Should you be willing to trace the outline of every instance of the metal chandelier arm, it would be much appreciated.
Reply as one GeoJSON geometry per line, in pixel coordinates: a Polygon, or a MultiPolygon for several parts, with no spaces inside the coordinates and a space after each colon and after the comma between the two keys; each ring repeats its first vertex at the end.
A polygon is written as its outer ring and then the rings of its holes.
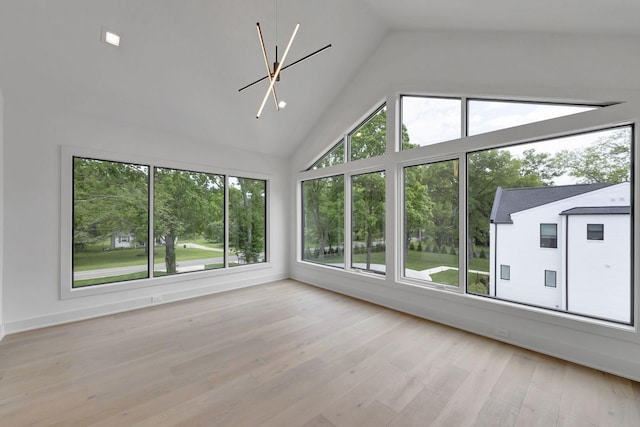
{"type": "MultiPolygon", "coordinates": [[[[332,47],[332,43],[325,46],[299,59],[286,66],[282,67],[281,72],[315,55],[320,53],[328,48],[332,47]]],[[[240,92],[270,77],[270,71],[269,74],[250,83],[246,85],[238,90],[240,92]]]]}
{"type": "MultiPolygon", "coordinates": [[[[267,77],[271,80],[272,79],[271,75],[271,71],[264,41],[259,21],[256,25],[259,39],[267,72],[267,77]]],[[[276,108],[278,110],[280,109],[278,100],[275,89],[275,86],[272,86],[272,92],[276,108]]]]}
{"type": "Polygon", "coordinates": [[[257,113],[256,118],[259,118],[261,114],[269,94],[272,90],[275,83],[282,69],[282,65],[285,61],[293,41],[295,37],[300,26],[299,22],[294,29],[294,30],[287,46],[283,55],[282,60],[278,65],[272,77],[270,77],[270,84],[265,96],[257,113]]]}

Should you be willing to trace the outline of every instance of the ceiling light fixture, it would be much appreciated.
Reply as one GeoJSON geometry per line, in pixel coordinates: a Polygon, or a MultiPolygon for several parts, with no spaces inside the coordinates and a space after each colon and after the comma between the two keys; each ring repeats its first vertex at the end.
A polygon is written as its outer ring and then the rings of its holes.
{"type": "Polygon", "coordinates": [[[116,47],[119,47],[120,43],[120,36],[117,34],[109,30],[105,29],[103,29],[102,34],[102,41],[109,45],[116,47]]]}
{"type": "Polygon", "coordinates": [[[278,60],[278,50],[276,44],[275,55],[275,61],[273,64],[273,70],[271,69],[261,28],[259,21],[256,25],[259,41],[267,71],[267,75],[239,89],[240,92],[266,79],[269,79],[269,85],[262,102],[256,115],[258,120],[271,93],[274,100],[276,110],[280,110],[286,106],[286,102],[278,100],[275,87],[275,83],[280,80],[280,76],[282,71],[331,47],[331,43],[295,61],[288,65],[283,66],[292,44],[300,27],[299,22],[295,27],[286,48],[281,61],[278,60]]]}

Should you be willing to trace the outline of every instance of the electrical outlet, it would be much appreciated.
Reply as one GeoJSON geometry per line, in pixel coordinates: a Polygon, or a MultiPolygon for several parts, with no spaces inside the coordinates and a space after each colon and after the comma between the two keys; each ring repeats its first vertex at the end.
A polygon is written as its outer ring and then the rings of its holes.
{"type": "Polygon", "coordinates": [[[502,337],[508,337],[510,336],[510,332],[509,329],[502,327],[496,327],[495,330],[495,334],[502,337]]]}
{"type": "Polygon", "coordinates": [[[161,302],[163,299],[162,295],[154,295],[156,296],[152,296],[151,299],[152,302],[161,302]]]}

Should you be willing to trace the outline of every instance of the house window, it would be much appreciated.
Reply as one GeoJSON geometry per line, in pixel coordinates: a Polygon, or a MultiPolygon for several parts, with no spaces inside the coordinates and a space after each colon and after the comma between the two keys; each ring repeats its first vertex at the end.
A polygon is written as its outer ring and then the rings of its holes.
{"type": "Polygon", "coordinates": [[[544,283],[546,287],[551,287],[555,288],[556,286],[556,278],[557,274],[556,271],[550,270],[545,270],[545,275],[544,279],[545,281],[544,283]]]}
{"type": "Polygon", "coordinates": [[[540,224],[540,248],[557,248],[557,224],[540,224]]]}
{"type": "MultiPolygon", "coordinates": [[[[61,292],[62,298],[98,294],[115,290],[140,288],[156,283],[151,279],[185,273],[218,269],[244,264],[267,263],[267,180],[179,169],[113,160],[96,159],[91,150],[64,149],[63,164],[63,179],[71,184],[67,190],[63,188],[62,225],[64,232],[63,246],[61,292]]],[[[170,278],[163,278],[162,283],[172,282],[170,278]]]]}
{"type": "Polygon", "coordinates": [[[145,245],[149,231],[149,166],[130,163],[107,161],[78,157],[73,157],[73,208],[72,287],[77,288],[149,277],[148,259],[145,245]],[[135,236],[136,244],[123,244],[129,235],[135,236]]]}
{"type": "Polygon", "coordinates": [[[500,279],[505,280],[510,280],[510,265],[500,265],[500,279]]]}
{"type": "Polygon", "coordinates": [[[446,161],[406,167],[404,169],[404,258],[404,276],[412,279],[425,280],[441,284],[455,286],[459,286],[459,227],[458,194],[459,184],[458,174],[459,160],[446,161]],[[439,267],[431,272],[434,267],[439,267]]]}
{"type": "Polygon", "coordinates": [[[154,250],[159,258],[165,262],[154,262],[154,276],[169,275],[224,267],[224,177],[219,175],[183,170],[155,167],[154,172],[154,250]]]}
{"type": "Polygon", "coordinates": [[[602,224],[587,224],[587,240],[604,240],[604,225],[602,224]]]}
{"type": "Polygon", "coordinates": [[[302,223],[303,231],[302,260],[342,268],[344,267],[344,179],[343,175],[329,177],[303,181],[302,186],[302,223]]]}
{"type": "Polygon", "coordinates": [[[352,220],[351,224],[352,234],[352,244],[351,267],[355,269],[364,270],[384,274],[386,265],[385,252],[386,248],[385,239],[385,172],[375,172],[352,176],[351,184],[352,202],[352,220]]]}
{"type": "Polygon", "coordinates": [[[229,177],[228,181],[229,193],[229,248],[235,259],[230,259],[229,266],[235,266],[245,264],[263,263],[267,261],[266,246],[266,200],[267,192],[265,180],[236,177],[229,177]]]}

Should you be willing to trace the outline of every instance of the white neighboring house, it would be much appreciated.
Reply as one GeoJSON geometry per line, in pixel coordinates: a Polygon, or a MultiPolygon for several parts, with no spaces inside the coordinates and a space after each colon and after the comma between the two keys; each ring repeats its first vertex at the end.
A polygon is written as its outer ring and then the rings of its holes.
{"type": "Polygon", "coordinates": [[[112,234],[111,239],[111,249],[130,248],[135,246],[135,235],[132,233],[125,233],[117,231],[112,234]]]}
{"type": "Polygon", "coordinates": [[[510,189],[497,188],[490,219],[490,295],[503,299],[627,323],[631,321],[631,248],[630,183],[612,184],[591,184],[510,189]]]}

